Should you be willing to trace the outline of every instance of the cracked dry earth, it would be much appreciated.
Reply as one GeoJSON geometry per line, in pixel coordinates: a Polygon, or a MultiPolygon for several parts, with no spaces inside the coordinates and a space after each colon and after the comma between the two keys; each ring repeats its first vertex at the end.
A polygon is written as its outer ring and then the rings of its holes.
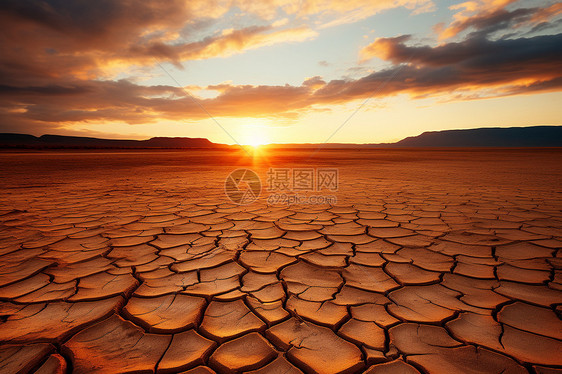
{"type": "MultiPolygon", "coordinates": [[[[357,167],[357,159],[340,163],[340,205],[268,206],[262,200],[244,207],[227,202],[220,185],[233,166],[215,165],[206,170],[199,163],[164,162],[178,155],[1,155],[3,171],[13,175],[3,180],[0,208],[0,373],[128,372],[153,373],[562,373],[562,205],[560,195],[560,153],[537,159],[528,154],[479,156],[506,159],[501,172],[480,178],[481,164],[442,161],[434,174],[426,176],[427,167],[443,156],[425,154],[407,163],[396,154],[371,168],[357,167]],[[115,168],[114,162],[130,163],[126,169],[115,168]]],[[[226,164],[239,165],[238,159],[227,159],[226,164]]],[[[262,173],[268,165],[256,165],[262,173]]]]}

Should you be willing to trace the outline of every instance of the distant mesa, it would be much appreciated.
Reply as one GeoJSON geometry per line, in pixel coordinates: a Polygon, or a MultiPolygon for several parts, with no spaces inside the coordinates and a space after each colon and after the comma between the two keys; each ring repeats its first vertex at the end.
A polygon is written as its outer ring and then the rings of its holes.
{"type": "Polygon", "coordinates": [[[37,149],[60,148],[70,148],[85,149],[92,148],[101,149],[105,148],[112,149],[132,149],[161,148],[165,149],[180,148],[212,148],[221,147],[222,145],[213,143],[205,138],[167,137],[156,137],[146,140],[105,139],[86,137],[51,135],[45,135],[38,137],[24,134],[0,133],[0,148],[28,148],[37,149]]]}
{"type": "Polygon", "coordinates": [[[405,147],[558,147],[562,146],[562,126],[534,126],[532,127],[490,128],[483,128],[463,130],[452,130],[429,132],[425,132],[418,136],[405,138],[393,144],[394,146],[405,147]]]}
{"type": "MultiPolygon", "coordinates": [[[[271,144],[266,146],[270,148],[359,148],[454,147],[562,147],[562,126],[534,126],[530,127],[486,128],[424,132],[420,135],[406,138],[395,143],[359,144],[330,143],[326,144],[271,144]]],[[[38,137],[25,134],[0,133],[0,148],[58,149],[62,148],[89,149],[171,149],[194,148],[229,148],[233,146],[214,143],[204,138],[170,137],[156,137],[146,140],[102,139],[98,138],[54,135],[45,135],[38,137]]]]}
{"type": "Polygon", "coordinates": [[[327,144],[273,144],[268,146],[275,148],[316,148],[320,147],[325,148],[410,148],[431,147],[435,148],[456,147],[562,147],[562,126],[534,126],[530,127],[486,128],[435,131],[425,132],[420,135],[406,138],[394,143],[360,144],[331,143],[327,144]]]}

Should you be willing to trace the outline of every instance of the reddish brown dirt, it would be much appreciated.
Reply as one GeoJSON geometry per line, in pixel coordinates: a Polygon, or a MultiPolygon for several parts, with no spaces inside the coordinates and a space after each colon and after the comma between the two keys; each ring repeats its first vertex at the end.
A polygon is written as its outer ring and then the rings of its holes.
{"type": "Polygon", "coordinates": [[[0,153],[0,373],[126,372],[193,373],[548,373],[562,371],[562,149],[514,149],[390,150],[324,150],[311,156],[310,150],[262,152],[251,158],[239,151],[85,151],[0,153]],[[224,179],[236,168],[253,168],[266,186],[268,168],[336,168],[340,171],[338,191],[317,193],[337,196],[337,205],[268,205],[265,188],[259,200],[249,205],[235,205],[224,195],[224,179]]]}

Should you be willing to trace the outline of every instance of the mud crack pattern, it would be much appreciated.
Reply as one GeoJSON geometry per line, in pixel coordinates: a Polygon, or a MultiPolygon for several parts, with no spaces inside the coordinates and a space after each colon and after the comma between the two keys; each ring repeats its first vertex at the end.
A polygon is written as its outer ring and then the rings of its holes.
{"type": "Polygon", "coordinates": [[[224,203],[216,196],[199,203],[188,202],[179,193],[155,190],[74,190],[46,198],[41,187],[24,192],[11,192],[0,208],[0,373],[126,372],[147,373],[549,373],[562,372],[562,251],[562,216],[559,198],[483,195],[477,192],[459,194],[433,189],[396,193],[380,190],[365,203],[333,206],[269,206],[259,202],[245,207],[224,203]]]}

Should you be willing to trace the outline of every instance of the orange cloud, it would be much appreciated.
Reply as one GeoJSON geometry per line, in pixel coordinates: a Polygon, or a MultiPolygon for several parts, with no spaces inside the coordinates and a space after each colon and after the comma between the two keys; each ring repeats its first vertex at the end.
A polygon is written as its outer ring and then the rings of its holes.
{"type": "Polygon", "coordinates": [[[360,62],[364,62],[374,57],[378,57],[384,60],[394,61],[394,56],[401,54],[396,50],[404,45],[402,43],[410,39],[411,35],[403,35],[398,37],[392,38],[378,38],[373,42],[360,50],[359,54],[360,58],[360,62]]]}
{"type": "Polygon", "coordinates": [[[558,3],[545,7],[521,8],[510,10],[505,8],[518,0],[497,0],[493,1],[475,0],[458,4],[450,7],[450,9],[459,11],[453,16],[453,21],[446,27],[442,24],[436,25],[435,30],[438,34],[440,40],[448,39],[457,36],[462,32],[471,29],[482,34],[489,34],[498,30],[515,29],[525,26],[531,26],[541,22],[545,22],[556,16],[562,12],[562,3],[558,3]]]}
{"type": "Polygon", "coordinates": [[[548,7],[539,9],[533,16],[529,22],[535,23],[546,22],[558,15],[562,14],[562,2],[557,2],[548,7]]]}
{"type": "Polygon", "coordinates": [[[471,20],[476,17],[488,17],[496,12],[501,11],[508,5],[517,1],[518,0],[494,0],[490,1],[482,0],[472,0],[457,4],[450,7],[451,10],[459,10],[453,17],[454,21],[447,27],[443,29],[440,35],[439,34],[440,39],[445,39],[453,37],[470,27],[471,20]]]}
{"type": "Polygon", "coordinates": [[[160,42],[155,42],[142,45],[136,45],[115,58],[131,62],[151,64],[154,58],[169,60],[179,65],[179,61],[206,59],[216,57],[226,57],[244,51],[280,43],[299,42],[317,37],[317,33],[307,27],[300,27],[275,30],[270,26],[254,26],[236,30],[228,30],[217,36],[209,37],[197,42],[170,45],[160,42]]]}
{"type": "Polygon", "coordinates": [[[208,43],[199,51],[195,51],[190,50],[189,46],[182,47],[181,59],[204,59],[217,56],[225,57],[244,50],[248,50],[280,43],[299,42],[311,39],[319,34],[307,27],[300,27],[284,29],[273,31],[271,27],[253,27],[245,29],[231,31],[215,39],[208,43]]]}

